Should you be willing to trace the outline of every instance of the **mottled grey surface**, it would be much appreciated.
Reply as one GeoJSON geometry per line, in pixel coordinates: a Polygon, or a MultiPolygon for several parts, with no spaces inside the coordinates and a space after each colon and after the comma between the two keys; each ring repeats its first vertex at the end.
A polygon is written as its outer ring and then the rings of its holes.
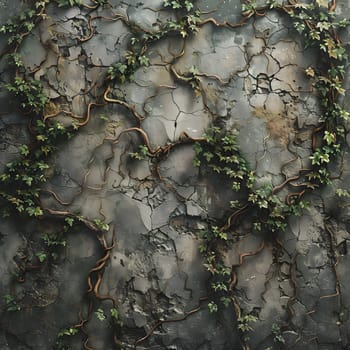
{"type": "MultiPolygon", "coordinates": [[[[193,151],[191,145],[176,147],[160,165],[157,177],[150,161],[131,159],[130,152],[136,151],[141,140],[136,132],[120,133],[136,124],[130,111],[116,103],[93,108],[89,122],[52,158],[53,173],[42,194],[41,201],[45,208],[81,213],[85,218],[103,220],[111,226],[106,239],[115,243],[100,286],[99,294],[114,296],[124,325],[120,340],[131,345],[148,334],[159,320],[176,320],[161,324],[133,349],[228,350],[241,349],[234,311],[231,307],[217,314],[209,314],[206,304],[209,274],[204,267],[199,248],[198,231],[205,226],[209,217],[223,219],[231,194],[216,177],[204,177],[192,165],[193,151]],[[199,310],[180,321],[176,321],[201,306],[199,310]]],[[[233,29],[206,24],[201,26],[198,33],[186,39],[162,40],[149,48],[150,66],[138,69],[134,82],[114,87],[114,96],[124,100],[145,118],[140,122],[154,148],[179,140],[184,132],[191,137],[200,137],[211,122],[218,119],[229,129],[237,129],[239,144],[251,167],[256,170],[259,184],[269,183],[276,185],[310,165],[312,128],[318,123],[320,111],[315,93],[303,70],[316,61],[312,50],[305,51],[290,23],[277,12],[271,11],[265,16],[252,19],[243,27],[233,29]],[[202,94],[198,96],[187,86],[174,79],[171,69],[183,75],[193,66],[198,69],[202,94]]],[[[348,279],[350,268],[350,221],[349,200],[335,199],[335,188],[349,188],[350,156],[346,148],[341,167],[342,171],[331,187],[307,196],[312,205],[301,216],[291,218],[286,232],[280,234],[278,246],[267,238],[264,249],[260,253],[245,258],[239,267],[239,254],[257,250],[263,239],[243,228],[230,249],[225,252],[225,264],[235,267],[238,279],[234,292],[244,313],[254,312],[259,318],[247,335],[250,348],[258,350],[273,349],[327,350],[350,349],[350,290],[348,279]],[[286,344],[276,344],[272,330],[273,324],[279,325],[286,344]]],[[[66,10],[49,5],[48,16],[24,42],[21,48],[27,69],[35,71],[35,78],[43,81],[54,108],[72,111],[79,121],[83,120],[89,103],[102,93],[101,85],[108,66],[124,56],[130,36],[130,25],[151,31],[167,18],[166,12],[158,11],[162,1],[113,1],[95,10],[73,8],[66,10]],[[88,20],[92,18],[93,36],[89,39],[88,20]]],[[[49,221],[31,222],[21,218],[14,222],[9,219],[0,221],[0,295],[16,294],[22,306],[22,312],[3,314],[0,323],[0,350],[52,349],[59,330],[78,323],[80,313],[86,312],[87,275],[104,253],[94,233],[80,227],[68,234],[68,242],[57,263],[39,270],[26,271],[24,283],[15,283],[12,276],[24,258],[32,256],[49,221]]],[[[31,140],[23,118],[1,93],[2,114],[0,120],[0,167],[18,156],[18,146],[31,140]]],[[[241,19],[239,1],[202,0],[198,5],[204,17],[235,23],[241,19]]],[[[101,322],[93,315],[84,332],[89,335],[89,347],[98,350],[114,349],[111,325],[101,322]]],[[[15,11],[17,2],[1,1],[0,22],[15,11]]],[[[350,16],[349,3],[341,1],[337,11],[343,16],[350,16]]],[[[111,306],[108,300],[94,306],[108,313],[111,306]]],[[[82,349],[82,340],[72,338],[71,349],[82,349]]]]}

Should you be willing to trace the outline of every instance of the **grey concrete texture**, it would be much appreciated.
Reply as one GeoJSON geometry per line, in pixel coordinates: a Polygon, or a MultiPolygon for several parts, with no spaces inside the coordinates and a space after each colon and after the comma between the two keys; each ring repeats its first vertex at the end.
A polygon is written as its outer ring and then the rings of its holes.
{"type": "MultiPolygon", "coordinates": [[[[304,70],[315,62],[315,51],[305,50],[290,21],[274,10],[265,16],[252,18],[242,27],[234,28],[215,26],[209,22],[199,27],[198,33],[185,38],[165,38],[149,47],[150,65],[136,70],[135,81],[113,86],[113,96],[124,101],[144,118],[138,124],[130,110],[118,104],[103,104],[92,109],[89,122],[68,142],[59,146],[59,150],[50,160],[53,175],[44,186],[40,199],[44,208],[80,214],[91,220],[98,219],[110,224],[106,239],[109,245],[116,241],[104,270],[98,294],[114,297],[123,325],[119,340],[133,349],[222,350],[243,349],[237,326],[236,314],[232,306],[213,314],[207,310],[210,274],[203,265],[198,232],[212,220],[224,221],[232,194],[218,177],[203,175],[192,163],[194,152],[190,143],[173,148],[157,168],[151,160],[133,160],[129,153],[137,151],[142,139],[136,131],[123,131],[139,126],[147,133],[151,147],[164,147],[181,139],[184,133],[198,139],[214,120],[231,129],[237,130],[239,145],[251,168],[256,171],[258,184],[269,183],[276,186],[310,165],[311,146],[310,137],[321,113],[316,94],[304,70]],[[186,75],[194,65],[198,70],[201,94],[195,94],[190,87],[174,78],[173,69],[180,75],[186,75]]],[[[341,161],[335,168],[333,185],[306,196],[311,206],[298,217],[291,217],[286,232],[279,234],[277,243],[269,237],[251,234],[248,223],[237,232],[232,232],[232,246],[223,253],[225,264],[234,268],[238,279],[233,292],[244,314],[254,313],[258,319],[243,336],[249,349],[337,350],[350,348],[350,288],[348,282],[350,267],[350,222],[349,199],[336,199],[335,189],[350,189],[350,154],[346,148],[341,161]],[[264,249],[239,261],[246,253],[256,251],[264,240],[264,249]],[[280,342],[273,330],[277,328],[285,342],[280,342]]],[[[107,316],[113,306],[108,298],[94,301],[92,307],[87,293],[89,272],[105,254],[100,237],[80,225],[67,234],[67,245],[61,249],[57,260],[38,269],[34,265],[22,271],[26,260],[31,261],[42,244],[42,235],[55,229],[56,224],[48,219],[32,221],[20,216],[17,220],[3,218],[0,224],[0,295],[16,295],[21,306],[20,312],[5,312],[5,303],[1,299],[0,350],[55,349],[58,331],[77,324],[94,307],[82,334],[64,338],[70,346],[60,348],[105,350],[122,348],[113,341],[114,324],[107,320],[99,321],[95,310],[102,309],[107,316]],[[25,273],[22,283],[15,282],[19,270],[25,273]]],[[[42,81],[54,110],[69,110],[79,123],[85,119],[88,104],[103,94],[102,86],[108,67],[125,56],[133,30],[153,32],[173,14],[162,9],[162,1],[109,1],[95,9],[87,7],[58,8],[53,3],[48,6],[46,19],[26,38],[21,46],[25,67],[42,81]]],[[[19,155],[18,146],[31,142],[26,117],[21,115],[2,91],[0,125],[0,169],[19,155]]],[[[218,22],[238,23],[241,18],[241,4],[237,1],[202,0],[197,3],[203,20],[211,18],[218,22]]],[[[0,1],[0,22],[20,10],[21,1],[0,1]]],[[[350,10],[347,0],[337,3],[339,16],[350,17],[350,10]]],[[[68,117],[62,113],[57,117],[65,123],[68,117]]],[[[1,63],[2,74],[6,74],[5,64],[1,63]]]]}

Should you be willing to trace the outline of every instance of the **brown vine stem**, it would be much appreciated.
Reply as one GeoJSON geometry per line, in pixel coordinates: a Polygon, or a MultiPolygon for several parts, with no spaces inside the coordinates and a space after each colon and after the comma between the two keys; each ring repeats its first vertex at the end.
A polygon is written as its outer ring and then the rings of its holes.
{"type": "Polygon", "coordinates": [[[85,350],[95,350],[88,345],[89,339],[89,337],[86,337],[88,338],[84,341],[83,345],[85,350]]]}
{"type": "Polygon", "coordinates": [[[70,116],[75,119],[84,119],[82,122],[74,124],[78,127],[81,127],[86,125],[89,121],[90,120],[91,108],[94,106],[103,106],[103,104],[96,103],[94,102],[90,102],[87,106],[87,110],[86,115],[85,117],[81,117],[74,114],[73,112],[65,110],[60,110],[54,113],[50,114],[44,116],[43,119],[44,123],[47,119],[53,118],[61,114],[64,114],[70,116]]]}
{"type": "MultiPolygon", "coordinates": [[[[150,154],[154,155],[162,151],[162,147],[159,146],[154,149],[152,149],[152,147],[150,144],[149,138],[147,134],[143,129],[136,127],[131,127],[133,128],[129,128],[122,130],[117,139],[112,143],[116,144],[119,143],[119,140],[122,134],[128,133],[134,131],[139,133],[142,137],[145,143],[150,154]]],[[[109,140],[107,137],[106,140],[109,140]]]]}
{"type": "Polygon", "coordinates": [[[188,82],[194,79],[194,77],[184,77],[184,76],[179,74],[175,69],[173,65],[170,66],[171,71],[178,80],[188,82]]]}
{"type": "MultiPolygon", "coordinates": [[[[85,320],[82,316],[81,311],[79,311],[78,316],[80,320],[78,324],[73,325],[73,328],[82,328],[83,330],[85,323],[86,323],[90,320],[86,319],[85,320]]],[[[89,307],[93,306],[90,303],[89,302],[89,307]]],[[[89,311],[88,309],[88,314],[89,312],[90,314],[92,310],[90,310],[90,312],[89,311]]]]}
{"type": "Polygon", "coordinates": [[[208,23],[210,23],[216,26],[217,27],[228,27],[233,29],[236,28],[244,26],[249,18],[254,14],[252,13],[246,13],[240,22],[236,23],[236,24],[228,22],[228,21],[219,22],[215,19],[211,17],[199,22],[199,26],[202,26],[208,23]]]}
{"type": "Polygon", "coordinates": [[[86,115],[85,120],[77,124],[78,127],[80,127],[84,126],[89,122],[90,118],[91,111],[91,107],[96,106],[103,106],[103,104],[99,104],[94,102],[90,102],[87,107],[87,111],[86,115]]]}
{"type": "MultiPolygon", "coordinates": [[[[242,314],[240,305],[239,304],[239,303],[234,296],[231,296],[230,298],[233,305],[235,314],[237,319],[241,318],[242,314]]],[[[245,340],[240,337],[240,343],[242,350],[250,350],[250,348],[248,344],[247,344],[245,340]]]]}
{"type": "Polygon", "coordinates": [[[236,218],[247,210],[249,206],[249,202],[242,207],[237,210],[230,215],[227,220],[225,225],[220,228],[220,231],[225,231],[229,229],[234,223],[234,221],[236,218]]]}
{"type": "Polygon", "coordinates": [[[72,204],[72,203],[74,199],[70,202],[66,202],[62,201],[54,191],[50,190],[40,190],[44,193],[48,193],[52,195],[56,200],[58,203],[64,206],[68,206],[68,205],[72,204]]]}
{"type": "Polygon", "coordinates": [[[300,200],[302,196],[306,193],[307,189],[303,189],[303,190],[299,192],[289,193],[288,194],[286,197],[286,204],[290,205],[292,204],[291,202],[291,198],[296,197],[297,197],[298,200],[300,200]]]}
{"type": "Polygon", "coordinates": [[[86,336],[86,339],[83,344],[84,348],[86,349],[84,344],[86,343],[86,346],[89,340],[89,336],[85,328],[85,324],[89,322],[91,318],[91,314],[93,309],[93,306],[91,300],[88,304],[87,317],[85,318],[83,318],[80,310],[78,314],[80,321],[80,322],[72,327],[79,329],[80,329],[82,333],[86,336]]]}
{"type": "Polygon", "coordinates": [[[232,273],[232,279],[230,283],[229,288],[232,292],[233,290],[233,289],[237,283],[238,279],[237,280],[237,276],[234,270],[236,267],[240,267],[243,263],[244,259],[247,257],[254,256],[258,254],[264,249],[265,245],[265,241],[263,240],[262,240],[259,246],[256,250],[239,254],[239,260],[238,264],[232,265],[231,269],[232,273]]]}
{"type": "Polygon", "coordinates": [[[332,265],[336,281],[335,282],[335,292],[331,294],[327,295],[324,295],[319,298],[320,300],[323,299],[329,298],[336,297],[340,295],[340,285],[337,267],[339,262],[338,259],[338,255],[335,247],[334,236],[334,232],[332,228],[329,223],[325,220],[324,226],[329,235],[331,250],[332,255],[334,259],[334,263],[332,265]]]}
{"type": "Polygon", "coordinates": [[[116,15],[116,17],[115,18],[111,18],[99,15],[100,16],[95,16],[90,18],[88,24],[89,33],[87,36],[77,39],[82,43],[83,43],[89,40],[93,37],[94,33],[93,25],[93,21],[97,19],[102,19],[110,21],[115,21],[120,19],[124,21],[125,23],[125,18],[121,15],[116,15]]]}
{"type": "Polygon", "coordinates": [[[324,124],[321,124],[321,125],[315,128],[312,132],[312,151],[315,151],[318,146],[317,145],[317,141],[316,136],[317,138],[317,133],[324,129],[324,124]]]}
{"type": "MultiPolygon", "coordinates": [[[[48,208],[42,208],[44,212],[46,212],[50,215],[61,217],[75,217],[77,216],[68,211],[61,211],[48,208]]],[[[80,221],[85,224],[86,227],[93,231],[98,232],[100,231],[96,225],[97,224],[95,224],[87,219],[80,217],[79,216],[79,221],[80,221]]]]}
{"type": "Polygon", "coordinates": [[[60,111],[46,115],[44,115],[43,120],[44,122],[48,119],[55,117],[61,114],[64,114],[72,117],[73,118],[79,119],[80,117],[75,115],[73,112],[65,110],[58,110],[60,111]]]}
{"type": "Polygon", "coordinates": [[[156,328],[165,323],[169,323],[178,322],[182,321],[186,319],[191,315],[201,310],[201,303],[209,298],[207,297],[203,297],[199,299],[199,306],[187,312],[181,317],[172,319],[162,320],[157,321],[151,328],[145,336],[136,340],[134,344],[134,348],[136,348],[136,345],[148,339],[154,332],[156,328]]]}
{"type": "Polygon", "coordinates": [[[115,244],[115,241],[113,240],[112,244],[109,248],[107,245],[104,237],[103,235],[101,239],[100,237],[100,241],[104,249],[105,253],[105,254],[101,259],[97,261],[96,266],[89,271],[87,280],[88,288],[87,292],[89,293],[89,292],[93,291],[97,299],[99,299],[98,289],[101,282],[102,276],[100,273],[97,274],[97,281],[93,287],[92,278],[92,274],[98,272],[100,272],[105,266],[110,257],[110,251],[114,248],[115,244]]]}
{"type": "Polygon", "coordinates": [[[124,349],[135,349],[135,346],[131,345],[119,340],[115,334],[113,339],[116,346],[118,346],[118,348],[123,350],[124,349]]]}
{"type": "Polygon", "coordinates": [[[126,102],[118,99],[112,98],[108,96],[111,91],[111,89],[110,85],[108,85],[104,93],[103,97],[106,102],[118,104],[126,108],[132,113],[136,120],[139,126],[144,117],[139,114],[136,110],[135,106],[132,106],[126,102]]]}
{"type": "Polygon", "coordinates": [[[274,194],[279,191],[283,189],[288,183],[292,181],[297,180],[300,178],[300,175],[298,175],[288,178],[283,182],[279,185],[274,187],[272,190],[272,194],[274,194]]]}

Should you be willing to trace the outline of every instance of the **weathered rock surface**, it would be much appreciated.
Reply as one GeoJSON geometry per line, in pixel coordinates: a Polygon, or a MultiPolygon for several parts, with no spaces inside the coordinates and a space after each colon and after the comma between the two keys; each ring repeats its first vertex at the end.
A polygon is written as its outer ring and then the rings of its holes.
{"type": "MultiPolygon", "coordinates": [[[[141,126],[148,135],[151,148],[164,147],[185,137],[200,138],[213,119],[219,119],[229,129],[237,129],[239,144],[252,169],[256,170],[258,182],[276,185],[310,165],[312,128],[318,124],[320,108],[310,82],[303,72],[315,59],[311,50],[304,51],[291,23],[272,10],[268,15],[252,19],[244,26],[236,29],[217,27],[208,22],[189,38],[162,40],[150,48],[150,66],[137,69],[134,81],[114,87],[113,96],[124,101],[145,118],[138,123],[131,110],[115,103],[92,108],[89,121],[76,136],[60,147],[52,160],[53,173],[41,196],[42,205],[53,210],[76,212],[91,220],[99,219],[110,225],[106,239],[111,246],[109,259],[101,274],[99,294],[116,300],[123,325],[120,340],[134,349],[225,350],[242,348],[235,313],[231,306],[215,315],[208,312],[209,272],[205,269],[199,247],[198,233],[210,218],[223,220],[231,194],[220,180],[212,176],[204,178],[192,164],[194,152],[189,144],[174,148],[156,170],[151,161],[131,159],[130,153],[138,151],[142,136],[137,131],[122,132],[127,129],[141,126]],[[198,95],[188,86],[176,80],[171,72],[172,67],[179,75],[186,75],[193,65],[197,68],[202,93],[198,95]]],[[[291,218],[286,231],[275,241],[267,237],[263,249],[240,260],[244,253],[257,251],[264,240],[245,229],[235,234],[233,246],[225,253],[225,264],[234,267],[237,277],[235,294],[244,313],[253,313],[259,318],[245,335],[251,350],[280,349],[348,349],[350,345],[350,290],[348,279],[350,268],[350,222],[349,199],[335,199],[335,188],[349,189],[350,170],[349,153],[346,148],[343,158],[340,177],[327,189],[315,192],[306,198],[311,204],[301,216],[291,218]],[[276,336],[279,331],[284,344],[276,336]]],[[[16,295],[23,309],[19,312],[4,312],[0,322],[0,350],[53,349],[59,330],[78,324],[91,306],[109,315],[112,305],[107,297],[89,306],[87,295],[89,272],[104,255],[100,238],[80,226],[67,234],[67,247],[62,247],[58,260],[39,269],[34,266],[23,272],[24,261],[35,255],[49,222],[5,219],[0,222],[0,295],[16,295]],[[25,277],[21,283],[14,283],[19,270],[25,277]]],[[[129,1],[113,1],[96,9],[83,8],[59,9],[53,5],[48,7],[48,18],[24,41],[21,51],[25,56],[25,66],[41,79],[55,108],[71,111],[79,122],[85,121],[88,105],[103,93],[102,84],[108,66],[121,59],[126,51],[133,26],[151,33],[166,17],[160,1],[129,1]]],[[[29,143],[31,137],[25,117],[20,115],[5,93],[1,92],[0,141],[0,168],[17,157],[19,145],[29,143]]],[[[118,348],[113,341],[113,322],[99,321],[94,311],[82,334],[69,338],[71,349],[81,349],[88,335],[88,349],[106,350],[118,348]]],[[[235,23],[241,19],[240,2],[229,1],[201,0],[198,5],[206,18],[235,23]]],[[[21,1],[0,1],[0,23],[19,10],[21,1]]],[[[349,3],[340,1],[338,13],[350,17],[349,3]]],[[[7,306],[2,299],[2,311],[7,306]]]]}

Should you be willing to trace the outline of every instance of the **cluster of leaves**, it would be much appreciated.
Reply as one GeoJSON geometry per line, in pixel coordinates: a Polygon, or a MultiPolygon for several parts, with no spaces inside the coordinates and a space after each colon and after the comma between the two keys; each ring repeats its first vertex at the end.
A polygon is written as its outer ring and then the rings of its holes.
{"type": "Polygon", "coordinates": [[[199,78],[200,73],[197,67],[193,66],[191,66],[188,72],[187,72],[181,76],[177,76],[183,81],[187,82],[193,90],[196,96],[200,96],[201,94],[201,85],[200,76],[199,78]]]}
{"type": "Polygon", "coordinates": [[[283,344],[285,343],[285,340],[282,334],[280,326],[278,324],[274,323],[272,326],[271,330],[273,335],[273,339],[274,343],[278,343],[283,344]]]}
{"type": "Polygon", "coordinates": [[[117,62],[108,68],[108,78],[112,81],[118,82],[118,83],[122,84],[127,81],[134,81],[134,72],[140,67],[147,67],[149,64],[149,58],[145,55],[135,51],[127,51],[125,58],[123,62],[117,62]]]}
{"type": "MultiPolygon", "coordinates": [[[[38,21],[45,16],[44,12],[45,12],[46,7],[50,0],[39,0],[34,2],[33,7],[22,11],[18,16],[15,16],[7,20],[5,24],[0,27],[0,33],[7,35],[7,43],[9,49],[15,49],[19,47],[25,37],[30,34],[36,25],[37,21],[38,21]]],[[[64,0],[56,0],[59,1],[66,1],[64,0]]]]}
{"type": "MultiPolygon", "coordinates": [[[[337,20],[336,14],[321,6],[316,3],[299,3],[285,7],[272,0],[271,0],[261,7],[264,11],[268,8],[277,8],[281,9],[289,15],[297,32],[303,37],[305,48],[311,47],[319,50],[320,55],[319,66],[315,67],[308,67],[305,74],[313,80],[313,84],[320,96],[320,101],[323,108],[323,115],[321,119],[325,126],[323,133],[323,145],[317,148],[311,158],[313,169],[307,176],[310,183],[309,188],[315,188],[322,184],[330,184],[330,173],[327,166],[330,162],[338,157],[344,137],[344,127],[339,126],[350,119],[350,114],[337,101],[339,96],[346,94],[342,85],[345,73],[345,67],[348,60],[348,54],[346,49],[339,38],[338,32],[350,25],[350,19],[343,19],[337,20]]],[[[255,0],[251,0],[242,4],[242,9],[244,14],[253,15],[259,11],[259,7],[255,0]]]]}
{"type": "MultiPolygon", "coordinates": [[[[204,253],[210,251],[212,246],[213,245],[218,241],[224,241],[224,242],[228,240],[228,236],[226,232],[221,231],[219,227],[217,226],[211,226],[210,228],[200,231],[199,238],[203,239],[202,240],[202,243],[199,248],[201,253],[204,253]]],[[[207,269],[212,272],[215,270],[211,269],[213,268],[207,269]]]]}
{"type": "Polygon", "coordinates": [[[313,166],[313,171],[308,174],[308,178],[314,188],[319,184],[326,184],[330,183],[330,174],[328,170],[327,165],[339,155],[342,142],[344,138],[344,128],[340,125],[349,120],[350,115],[337,101],[339,96],[346,94],[342,84],[345,73],[345,66],[348,59],[348,55],[346,50],[339,38],[338,31],[350,25],[350,19],[345,19],[337,20],[335,13],[311,3],[312,4],[298,4],[290,8],[287,12],[292,19],[295,28],[304,38],[305,47],[313,47],[319,50],[320,54],[320,63],[319,67],[307,67],[306,73],[313,81],[313,83],[319,94],[323,112],[322,120],[325,126],[323,133],[323,145],[317,148],[311,157],[311,161],[313,166]]]}
{"type": "Polygon", "coordinates": [[[298,4],[288,10],[288,14],[293,20],[293,24],[295,28],[305,39],[305,48],[310,47],[318,47],[331,58],[342,60],[347,58],[346,50],[341,44],[341,43],[334,35],[339,29],[347,27],[350,23],[350,20],[344,19],[336,21],[336,16],[334,12],[329,12],[328,9],[321,8],[317,5],[313,3],[308,4],[304,3],[302,4],[298,4]]]}
{"type": "Polygon", "coordinates": [[[168,19],[162,31],[164,35],[173,32],[180,34],[184,38],[198,31],[198,25],[200,21],[199,12],[195,8],[194,1],[186,0],[164,0],[162,5],[166,8],[171,8],[178,11],[177,12],[179,15],[176,20],[168,19]]]}
{"type": "Polygon", "coordinates": [[[177,12],[181,15],[176,21],[170,19],[167,21],[163,31],[168,34],[168,32],[174,31],[178,33],[183,37],[187,37],[189,34],[194,33],[198,31],[198,24],[200,20],[199,16],[199,12],[195,10],[194,1],[186,0],[164,0],[162,5],[166,8],[168,7],[178,11],[177,12]]]}
{"type": "MultiPolygon", "coordinates": [[[[271,332],[273,337],[273,343],[277,345],[275,346],[278,346],[278,349],[285,344],[286,341],[285,340],[282,334],[282,332],[280,327],[278,324],[274,323],[271,328],[271,332]]],[[[276,348],[277,347],[271,346],[268,347],[264,349],[267,350],[272,350],[276,348]]]]}
{"type": "Polygon", "coordinates": [[[238,328],[241,332],[247,332],[253,330],[251,323],[253,323],[257,321],[258,319],[257,317],[251,314],[246,314],[248,315],[241,316],[237,319],[238,323],[237,329],[238,328]]]}
{"type": "Polygon", "coordinates": [[[241,6],[242,10],[242,13],[246,16],[252,16],[255,12],[257,8],[257,4],[256,0],[251,0],[249,1],[243,2],[241,6]]]}
{"type": "Polygon", "coordinates": [[[242,9],[242,14],[247,17],[250,17],[256,14],[260,16],[259,11],[260,9],[264,14],[266,10],[267,9],[271,9],[278,8],[279,6],[278,2],[275,0],[267,0],[264,4],[259,6],[257,0],[249,0],[247,1],[242,3],[241,7],[242,9]]]}
{"type": "Polygon", "coordinates": [[[32,114],[39,115],[43,113],[45,107],[49,100],[47,95],[45,92],[41,81],[35,80],[25,76],[25,68],[20,54],[16,52],[12,52],[7,55],[7,59],[9,67],[13,68],[14,72],[15,72],[13,80],[11,82],[3,83],[3,87],[13,95],[19,107],[23,113],[28,114],[32,114]]]}
{"type": "Polygon", "coordinates": [[[252,187],[254,180],[254,176],[253,172],[249,170],[247,162],[239,150],[236,138],[236,133],[232,132],[223,133],[221,129],[217,127],[213,127],[208,129],[204,136],[205,142],[197,142],[194,144],[194,148],[196,155],[193,161],[194,166],[199,166],[205,163],[214,173],[223,175],[232,181],[231,189],[236,192],[240,190],[243,185],[248,188],[252,187]]]}
{"type": "Polygon", "coordinates": [[[79,333],[79,329],[74,326],[66,328],[60,330],[57,336],[57,337],[53,350],[71,350],[71,348],[70,346],[66,344],[66,338],[74,336],[79,333]]]}
{"type": "Polygon", "coordinates": [[[63,329],[58,333],[58,337],[71,336],[77,334],[79,332],[77,328],[75,327],[69,327],[64,329],[63,329]]]}
{"type": "Polygon", "coordinates": [[[31,113],[40,114],[43,112],[44,108],[48,101],[48,97],[44,91],[41,81],[32,79],[25,79],[17,75],[12,83],[5,83],[4,87],[16,97],[22,110],[26,113],[31,113]]]}
{"type": "MultiPolygon", "coordinates": [[[[220,236],[225,235],[216,227],[212,227],[200,232],[200,237],[204,243],[201,247],[201,252],[206,256],[206,260],[204,266],[211,274],[211,281],[210,286],[212,294],[211,296],[211,300],[208,304],[209,313],[217,312],[220,306],[228,307],[231,303],[230,292],[229,288],[231,273],[231,269],[225,266],[222,262],[219,255],[216,251],[218,242],[221,238],[217,238],[207,240],[207,237],[213,235],[212,231],[217,232],[213,234],[220,236]],[[203,248],[207,248],[211,247],[213,249],[210,250],[203,248]]],[[[222,240],[227,241],[226,236],[222,240]]]]}
{"type": "Polygon", "coordinates": [[[57,260],[59,251],[59,249],[66,246],[67,245],[67,241],[65,236],[64,236],[63,232],[59,232],[61,233],[47,234],[42,235],[41,239],[42,239],[44,245],[44,249],[36,253],[36,255],[41,263],[47,260],[57,260]]]}
{"type": "Polygon", "coordinates": [[[107,231],[109,230],[109,226],[108,224],[104,222],[99,219],[94,219],[93,222],[97,228],[101,231],[107,231]]]}
{"type": "MultiPolygon", "coordinates": [[[[119,312],[116,308],[112,308],[111,310],[110,308],[110,316],[113,322],[114,323],[120,326],[123,326],[123,322],[121,321],[119,312]]],[[[95,313],[97,319],[102,322],[106,320],[108,316],[106,314],[103,309],[100,308],[96,310],[95,313]]]]}
{"type": "Polygon", "coordinates": [[[314,152],[310,158],[314,169],[306,175],[310,182],[310,186],[314,186],[313,182],[318,182],[328,184],[331,182],[330,177],[330,173],[327,167],[328,164],[340,154],[341,150],[341,145],[339,141],[338,141],[340,137],[343,138],[344,134],[344,128],[337,128],[339,129],[338,133],[334,132],[330,132],[326,130],[323,133],[323,145],[317,148],[314,152]]]}
{"type": "Polygon", "coordinates": [[[350,192],[348,190],[340,188],[338,188],[337,190],[336,188],[335,194],[340,200],[338,206],[339,208],[348,207],[349,205],[350,192]]]}
{"type": "Polygon", "coordinates": [[[17,300],[13,295],[7,294],[3,296],[3,300],[4,300],[6,306],[5,307],[6,311],[10,312],[14,312],[19,311],[21,310],[21,306],[19,304],[17,300]]]}
{"type": "Polygon", "coordinates": [[[37,118],[36,125],[32,128],[36,135],[34,142],[29,146],[25,144],[19,147],[20,154],[20,158],[7,164],[5,170],[0,176],[0,196],[19,212],[24,212],[30,216],[41,216],[43,212],[38,202],[39,195],[42,184],[47,181],[50,174],[48,170],[50,167],[47,161],[49,155],[57,149],[57,144],[62,140],[71,137],[71,132],[60,123],[56,121],[47,125],[41,120],[37,118]]]}
{"type": "Polygon", "coordinates": [[[32,9],[21,12],[21,14],[15,17],[8,19],[5,24],[0,27],[0,33],[7,35],[7,44],[11,47],[16,47],[21,44],[25,36],[29,34],[35,26],[36,16],[37,18],[37,12],[32,9]]]}
{"type": "Polygon", "coordinates": [[[248,197],[248,201],[251,205],[251,212],[253,220],[253,226],[256,231],[272,232],[283,231],[287,228],[287,219],[291,216],[300,216],[303,209],[309,205],[306,201],[291,199],[289,205],[277,195],[273,193],[272,185],[266,185],[249,192],[248,197]]]}
{"type": "MultiPolygon", "coordinates": [[[[78,334],[80,329],[75,326],[71,326],[60,330],[58,334],[57,335],[57,339],[54,348],[54,350],[70,350],[71,348],[67,343],[67,339],[78,334]]],[[[111,308],[110,311],[110,319],[112,322],[112,324],[117,325],[121,327],[123,326],[123,323],[120,318],[119,311],[115,308],[111,308]]],[[[100,308],[98,308],[94,313],[97,319],[101,322],[103,322],[107,320],[107,316],[104,310],[100,308]]]]}
{"type": "MultiPolygon", "coordinates": [[[[212,172],[219,176],[223,176],[230,180],[231,188],[235,192],[239,191],[244,187],[253,185],[253,174],[249,169],[246,161],[239,151],[235,133],[231,132],[225,134],[217,127],[213,127],[208,129],[204,136],[205,142],[195,142],[194,147],[196,155],[192,161],[195,167],[204,166],[212,172]]],[[[231,270],[223,264],[217,251],[219,246],[228,242],[228,234],[218,227],[219,226],[211,225],[206,229],[198,233],[201,240],[200,251],[206,258],[204,266],[212,275],[211,289],[213,293],[213,299],[208,305],[209,311],[214,312],[218,311],[220,303],[227,307],[230,304],[229,289],[231,270]]]]}
{"type": "Polygon", "coordinates": [[[227,233],[222,230],[217,226],[212,225],[207,228],[199,232],[199,237],[201,240],[200,251],[206,258],[204,266],[211,275],[211,282],[210,286],[212,293],[212,299],[208,304],[209,313],[217,312],[219,309],[219,305],[226,307],[231,304],[230,292],[229,288],[231,273],[231,269],[225,266],[221,260],[217,250],[218,246],[222,244],[227,244],[229,238],[227,233]]]}
{"type": "MultiPolygon", "coordinates": [[[[15,48],[19,46],[27,35],[29,35],[36,25],[37,21],[43,16],[47,5],[51,0],[42,0],[40,1],[35,1],[33,7],[29,9],[23,10],[20,14],[9,19],[0,27],[0,33],[7,35],[7,43],[10,48],[15,48]]],[[[81,5],[82,1],[80,0],[55,0],[59,7],[81,5]]]]}
{"type": "Polygon", "coordinates": [[[150,154],[147,146],[145,145],[139,145],[138,149],[140,150],[137,152],[131,152],[130,155],[133,158],[139,160],[143,160],[150,156],[150,154]]]}
{"type": "Polygon", "coordinates": [[[173,9],[184,9],[188,12],[190,12],[193,10],[194,6],[193,1],[187,0],[164,0],[163,3],[164,7],[170,7],[173,9]]]}
{"type": "MultiPolygon", "coordinates": [[[[18,16],[8,20],[0,29],[0,33],[7,36],[7,55],[8,71],[13,77],[1,86],[12,94],[22,113],[30,117],[30,132],[32,136],[30,144],[23,144],[18,147],[18,158],[5,165],[4,171],[0,175],[0,197],[1,215],[5,217],[11,214],[12,210],[30,217],[41,217],[44,213],[41,207],[39,197],[42,186],[53,173],[49,163],[49,158],[58,148],[60,143],[70,138],[76,129],[74,122],[68,127],[57,121],[50,120],[46,122],[41,118],[48,99],[41,81],[31,78],[31,73],[27,73],[20,54],[20,47],[25,37],[33,30],[35,26],[44,15],[45,9],[50,0],[35,1],[32,9],[24,11],[18,16]]],[[[34,254],[40,263],[49,262],[53,260],[57,260],[60,250],[67,245],[65,234],[76,222],[88,222],[89,226],[100,231],[109,231],[109,225],[98,219],[90,221],[79,215],[73,214],[64,218],[64,226],[60,232],[52,233],[44,233],[41,237],[41,248],[34,254]]],[[[78,333],[79,329],[73,326],[62,330],[59,334],[54,349],[65,350],[70,349],[64,338],[68,336],[73,336],[78,333]]],[[[16,297],[8,294],[3,297],[6,311],[20,311],[21,309],[16,297]]],[[[73,6],[81,4],[81,0],[53,0],[59,7],[66,6],[73,6]]],[[[117,309],[111,309],[111,317],[115,324],[122,325],[117,309]]],[[[140,64],[147,64],[144,60],[140,59],[140,64]]],[[[105,1],[95,1],[100,5],[105,1]]],[[[132,57],[128,57],[131,63],[132,57]]]]}
{"type": "Polygon", "coordinates": [[[252,314],[247,314],[245,315],[239,315],[237,319],[237,328],[241,335],[244,341],[247,342],[249,339],[249,332],[253,330],[252,323],[254,323],[258,321],[258,317],[252,314]]]}

